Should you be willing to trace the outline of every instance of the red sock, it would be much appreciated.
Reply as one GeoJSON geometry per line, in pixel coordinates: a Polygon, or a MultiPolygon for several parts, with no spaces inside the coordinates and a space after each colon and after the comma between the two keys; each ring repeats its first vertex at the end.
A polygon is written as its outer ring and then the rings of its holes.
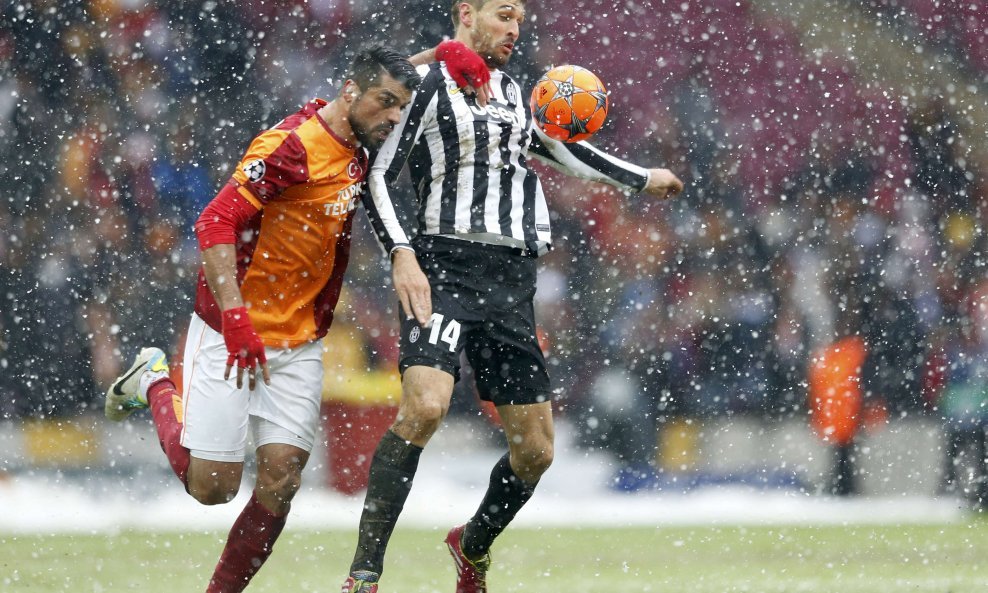
{"type": "Polygon", "coordinates": [[[181,412],[181,397],[178,393],[174,384],[171,380],[166,378],[156,382],[149,387],[147,397],[149,405],[157,430],[161,447],[165,453],[174,472],[188,489],[187,475],[190,462],[190,451],[180,444],[180,439],[183,426],[180,416],[181,412]]]}
{"type": "Polygon", "coordinates": [[[255,492],[231,529],[228,539],[208,587],[206,593],[241,593],[270,555],[273,547],[285,524],[287,515],[277,516],[262,506],[258,500],[255,492]]]}

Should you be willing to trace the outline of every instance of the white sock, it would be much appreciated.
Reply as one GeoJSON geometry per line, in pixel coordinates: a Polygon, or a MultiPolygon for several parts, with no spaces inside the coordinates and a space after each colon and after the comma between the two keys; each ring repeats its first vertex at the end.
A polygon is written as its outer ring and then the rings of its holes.
{"type": "Polygon", "coordinates": [[[150,369],[146,369],[141,375],[139,381],[138,397],[144,404],[148,405],[147,393],[150,386],[161,379],[169,377],[168,371],[151,371],[150,369]]]}

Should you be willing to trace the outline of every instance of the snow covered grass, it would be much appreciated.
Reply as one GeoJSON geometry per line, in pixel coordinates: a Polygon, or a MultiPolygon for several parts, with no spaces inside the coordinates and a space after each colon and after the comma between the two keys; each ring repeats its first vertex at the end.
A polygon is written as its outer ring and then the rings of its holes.
{"type": "MultiPolygon", "coordinates": [[[[495,593],[549,592],[598,593],[617,591],[716,593],[881,593],[890,592],[954,593],[981,592],[988,581],[988,524],[978,518],[939,525],[765,526],[744,527],[686,526],[599,528],[512,529],[505,533],[494,550],[495,565],[488,582],[495,593]]],[[[0,591],[19,593],[140,591],[150,593],[203,590],[225,539],[225,532],[124,531],[118,534],[0,535],[0,591]]],[[[247,592],[336,592],[353,554],[354,531],[299,529],[289,525],[274,554],[247,592]]],[[[442,544],[443,529],[402,528],[400,524],[391,546],[381,593],[431,593],[453,591],[453,567],[442,544]]]]}
{"type": "MultiPolygon", "coordinates": [[[[606,486],[614,470],[609,457],[560,445],[557,458],[535,496],[496,545],[490,582],[492,593],[610,593],[614,591],[680,593],[984,593],[988,575],[988,522],[966,513],[959,500],[908,495],[842,499],[792,490],[765,490],[737,485],[710,486],[689,491],[614,492],[606,486]]],[[[171,593],[203,591],[231,526],[250,494],[249,482],[231,504],[207,508],[191,500],[161,461],[128,469],[67,472],[34,468],[0,477],[0,593],[96,593],[128,591],[171,593]]],[[[464,447],[458,437],[425,453],[391,547],[381,593],[453,593],[453,567],[442,544],[446,529],[472,515],[487,484],[489,469],[502,453],[488,447],[464,447]]],[[[363,497],[330,492],[314,474],[293,502],[292,516],[274,555],[247,593],[336,593],[350,563],[363,497]]]]}

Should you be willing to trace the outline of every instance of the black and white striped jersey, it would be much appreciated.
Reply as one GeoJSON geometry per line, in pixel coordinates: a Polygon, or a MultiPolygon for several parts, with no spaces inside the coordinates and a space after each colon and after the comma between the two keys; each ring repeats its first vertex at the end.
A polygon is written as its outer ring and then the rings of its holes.
{"type": "Polygon", "coordinates": [[[498,69],[492,72],[493,97],[483,109],[459,89],[441,62],[417,68],[423,80],[397,126],[377,154],[369,176],[370,196],[364,202],[372,223],[387,252],[408,245],[412,234],[443,235],[526,248],[533,253],[543,253],[551,243],[550,218],[540,181],[527,161],[529,153],[569,174],[635,191],[643,190],[649,177],[646,169],[606,154],[584,142],[569,144],[550,139],[534,126],[527,99],[518,83],[498,69]],[[388,185],[393,185],[407,161],[417,200],[417,229],[402,228],[388,185]]]}

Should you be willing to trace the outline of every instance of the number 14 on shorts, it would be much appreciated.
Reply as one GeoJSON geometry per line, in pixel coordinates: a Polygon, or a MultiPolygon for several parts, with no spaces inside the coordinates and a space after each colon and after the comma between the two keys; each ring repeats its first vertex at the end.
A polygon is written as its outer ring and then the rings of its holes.
{"type": "MultiPolygon", "coordinates": [[[[461,329],[461,324],[453,318],[446,321],[444,315],[437,313],[433,313],[429,324],[430,332],[428,340],[430,344],[437,345],[440,340],[448,345],[450,351],[454,353],[461,329]]],[[[418,337],[419,327],[414,327],[410,339],[413,343],[418,337]]]]}

